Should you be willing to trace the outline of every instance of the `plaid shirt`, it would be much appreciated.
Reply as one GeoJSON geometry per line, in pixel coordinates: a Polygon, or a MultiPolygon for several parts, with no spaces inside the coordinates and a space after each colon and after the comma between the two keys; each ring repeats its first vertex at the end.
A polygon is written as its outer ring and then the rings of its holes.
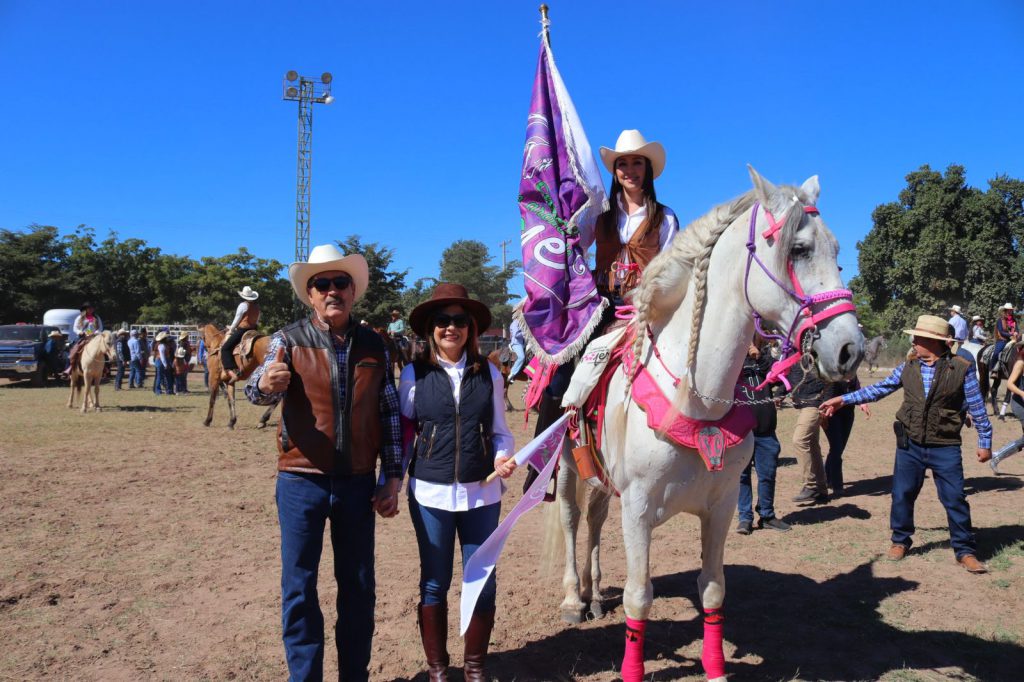
{"type": "MultiPolygon", "coordinates": [[[[399,400],[393,377],[388,376],[379,397],[379,406],[382,429],[382,472],[384,479],[403,477],[399,400]]],[[[269,364],[274,361],[278,348],[285,348],[285,362],[290,362],[290,353],[283,333],[278,331],[272,337],[263,363],[254,371],[244,389],[246,396],[251,403],[259,405],[268,405],[275,404],[285,397],[285,392],[265,394],[258,387],[259,381],[269,364]]],[[[340,404],[345,404],[347,390],[345,369],[347,365],[348,346],[334,342],[339,379],[337,389],[340,404]]],[[[386,367],[391,367],[390,358],[385,350],[386,367]]]]}
{"type": "MultiPolygon", "coordinates": [[[[992,429],[980,391],[976,371],[967,371],[963,388],[969,412],[977,432],[979,449],[991,449],[992,429]]],[[[902,374],[905,363],[895,368],[887,378],[873,385],[842,396],[845,405],[854,405],[869,402],[874,402],[891,394],[902,387],[902,374]]],[[[925,398],[930,391],[935,371],[934,366],[921,362],[920,366],[925,398]]]]}

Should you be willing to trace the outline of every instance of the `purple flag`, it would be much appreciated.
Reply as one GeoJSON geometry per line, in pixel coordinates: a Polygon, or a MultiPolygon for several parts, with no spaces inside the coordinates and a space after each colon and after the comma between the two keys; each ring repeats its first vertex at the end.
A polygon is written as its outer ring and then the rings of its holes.
{"type": "Polygon", "coordinates": [[[479,597],[488,579],[494,570],[503,547],[513,527],[524,514],[544,500],[546,490],[559,456],[568,425],[569,414],[564,414],[541,434],[519,451],[514,457],[518,464],[529,462],[535,466],[540,462],[544,463],[538,477],[519,501],[466,563],[463,573],[463,582],[461,598],[461,634],[465,634],[479,597]]]}
{"type": "Polygon", "coordinates": [[[518,199],[522,218],[521,237],[526,298],[516,311],[531,350],[545,363],[563,364],[580,352],[599,321],[606,302],[598,293],[584,253],[593,241],[595,220],[608,205],[597,164],[571,100],[554,62],[546,32],[542,39],[528,121],[522,174],[518,199]]]}

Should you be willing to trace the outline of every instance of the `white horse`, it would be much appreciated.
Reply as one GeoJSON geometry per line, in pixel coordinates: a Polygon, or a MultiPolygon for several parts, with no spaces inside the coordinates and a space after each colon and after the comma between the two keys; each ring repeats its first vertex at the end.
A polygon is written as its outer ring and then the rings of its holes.
{"type": "Polygon", "coordinates": [[[94,335],[88,339],[80,357],[80,364],[71,370],[70,385],[70,393],[67,407],[72,409],[76,394],[84,383],[84,390],[81,410],[84,414],[91,404],[96,412],[100,411],[99,398],[99,386],[102,378],[105,358],[111,361],[116,360],[116,352],[110,331],[105,331],[94,335]],[[92,389],[92,400],[90,400],[90,389],[92,389]]]}
{"type": "MultiPolygon", "coordinates": [[[[633,298],[636,309],[633,355],[645,366],[663,392],[686,418],[707,421],[721,420],[733,406],[735,388],[758,314],[768,328],[789,330],[788,339],[815,359],[819,373],[830,381],[852,376],[862,357],[864,341],[836,265],[838,243],[813,207],[820,191],[816,175],[799,187],[773,185],[749,168],[754,189],[734,201],[718,206],[678,235],[672,245],[650,263],[633,298]],[[812,312],[816,323],[801,340],[796,328],[812,312]],[[778,231],[766,238],[773,224],[778,231]]],[[[645,413],[630,395],[631,380],[621,365],[609,381],[602,448],[610,480],[621,496],[622,524],[627,563],[623,605],[627,620],[626,651],[621,672],[625,682],[639,682],[643,676],[643,629],[654,598],[649,563],[652,530],[681,511],[700,517],[702,566],[697,585],[706,615],[702,659],[708,677],[724,681],[720,610],[725,596],[723,568],[724,545],[737,502],[740,473],[752,456],[753,438],[750,434],[725,453],[722,470],[712,473],[695,450],[674,445],[661,430],[651,430],[645,413]]],[[[582,580],[576,569],[576,533],[580,517],[576,474],[566,448],[557,483],[566,552],[562,617],[577,621],[588,600],[593,615],[601,615],[599,548],[601,523],[607,515],[608,495],[593,490],[588,511],[589,543],[582,580]]]]}

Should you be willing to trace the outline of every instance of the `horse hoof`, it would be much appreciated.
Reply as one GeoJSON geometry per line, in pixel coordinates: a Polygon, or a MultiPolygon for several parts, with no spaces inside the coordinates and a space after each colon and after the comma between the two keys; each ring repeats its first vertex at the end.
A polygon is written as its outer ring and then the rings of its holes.
{"type": "Polygon", "coordinates": [[[600,601],[592,601],[587,612],[588,620],[595,620],[603,618],[605,614],[603,607],[603,603],[600,601]]]}
{"type": "Polygon", "coordinates": [[[211,420],[208,419],[203,421],[203,426],[205,427],[209,427],[211,423],[211,420]]]}
{"type": "Polygon", "coordinates": [[[568,623],[577,625],[582,623],[584,619],[582,610],[577,610],[562,610],[561,613],[562,620],[568,623]]]}
{"type": "Polygon", "coordinates": [[[259,422],[256,427],[258,429],[262,429],[266,427],[266,423],[264,422],[259,422]]]}

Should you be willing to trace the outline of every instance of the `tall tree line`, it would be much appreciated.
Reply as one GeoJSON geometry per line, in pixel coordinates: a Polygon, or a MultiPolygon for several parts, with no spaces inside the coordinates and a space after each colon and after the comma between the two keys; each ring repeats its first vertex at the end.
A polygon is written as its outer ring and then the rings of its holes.
{"type": "MultiPolygon", "coordinates": [[[[0,323],[40,322],[46,309],[78,307],[85,301],[92,302],[108,325],[120,323],[229,323],[239,299],[236,292],[248,285],[260,292],[261,326],[264,330],[278,330],[293,319],[292,290],[281,261],[258,258],[244,248],[223,257],[205,256],[197,260],[164,252],[135,238],[122,240],[113,232],[99,242],[93,229],[82,225],[71,235],[60,236],[56,227],[33,225],[23,231],[0,230],[0,323]]],[[[353,235],[337,242],[344,253],[360,253],[367,259],[371,280],[365,296],[355,305],[354,316],[375,326],[385,326],[396,307],[404,316],[429,296],[436,281],[457,281],[492,308],[496,326],[509,323],[511,310],[508,283],[519,267],[518,261],[509,262],[504,269],[490,264],[491,257],[483,242],[464,240],[453,243],[444,253],[438,267],[438,276],[425,278],[406,286],[407,271],[394,268],[394,249],[353,235]]]]}
{"type": "Polygon", "coordinates": [[[900,330],[911,327],[919,314],[946,315],[950,305],[961,305],[967,316],[982,315],[991,328],[997,309],[1008,301],[1020,309],[1024,292],[1024,182],[1002,175],[989,180],[987,191],[967,185],[964,166],[952,164],[942,174],[925,165],[906,176],[906,187],[898,194],[898,200],[877,206],[872,213],[873,227],[864,239],[858,242],[859,274],[850,281],[858,306],[858,312],[868,333],[898,334],[900,330]]]}

